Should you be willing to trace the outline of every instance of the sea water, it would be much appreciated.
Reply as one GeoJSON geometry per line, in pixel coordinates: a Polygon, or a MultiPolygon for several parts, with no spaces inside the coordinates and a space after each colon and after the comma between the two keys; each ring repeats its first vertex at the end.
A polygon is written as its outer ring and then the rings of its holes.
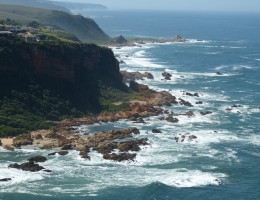
{"type": "Polygon", "coordinates": [[[129,199],[133,200],[214,199],[234,199],[239,200],[250,199],[260,199],[260,67],[260,14],[250,13],[201,13],[129,11],[95,11],[84,14],[93,17],[102,28],[111,36],[124,35],[125,37],[166,38],[179,34],[188,39],[187,43],[168,43],[164,44],[150,43],[133,47],[112,48],[118,59],[127,63],[120,66],[122,70],[146,72],[151,72],[154,76],[154,80],[144,80],[138,82],[149,85],[151,89],[168,91],[178,98],[186,100],[192,103],[195,107],[188,107],[176,105],[164,108],[175,113],[183,113],[190,110],[196,114],[192,117],[184,116],[177,116],[180,122],[176,124],[158,120],[158,116],[146,118],[146,124],[136,124],[124,120],[114,123],[99,124],[77,127],[80,133],[91,133],[102,130],[117,129],[129,127],[136,127],[140,129],[139,138],[148,137],[149,145],[142,148],[134,162],[116,162],[103,160],[102,155],[95,152],[90,153],[91,161],[87,161],[81,158],[76,151],[72,151],[66,156],[56,155],[41,165],[54,171],[50,174],[42,172],[31,173],[6,168],[12,162],[22,162],[34,155],[47,155],[50,151],[25,149],[12,152],[0,149],[0,178],[13,178],[10,182],[0,183],[0,199],[99,199],[116,200],[129,199]],[[182,135],[194,135],[198,138],[194,140],[186,139],[182,142],[176,142],[174,138],[182,135]],[[171,80],[165,81],[161,75],[165,70],[173,75],[171,80]],[[199,97],[186,96],[184,92],[199,93],[199,97]],[[153,134],[151,130],[155,128],[161,130],[161,134],[153,134]],[[200,111],[212,111],[210,115],[201,115],[200,111]],[[204,104],[195,104],[200,100],[204,104]],[[223,74],[218,76],[217,71],[223,74]]]}

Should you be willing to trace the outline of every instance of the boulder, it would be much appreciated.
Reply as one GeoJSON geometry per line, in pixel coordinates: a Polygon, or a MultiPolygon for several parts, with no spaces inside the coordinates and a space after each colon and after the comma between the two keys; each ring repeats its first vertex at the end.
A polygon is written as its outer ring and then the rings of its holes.
{"type": "Polygon", "coordinates": [[[136,92],[143,92],[149,90],[149,87],[147,85],[139,84],[138,83],[134,81],[130,81],[130,86],[129,84],[130,89],[131,89],[136,92]]]}
{"type": "Polygon", "coordinates": [[[186,106],[193,107],[193,105],[191,103],[180,98],[179,99],[179,104],[182,105],[186,106]]]}
{"type": "Polygon", "coordinates": [[[100,143],[95,147],[92,149],[95,150],[99,153],[103,154],[110,153],[115,149],[117,148],[117,144],[118,143],[109,141],[105,141],[100,143]]]}
{"type": "Polygon", "coordinates": [[[2,178],[4,179],[0,179],[0,182],[7,182],[13,180],[10,178],[2,178]]]}
{"type": "Polygon", "coordinates": [[[184,94],[188,96],[192,96],[195,97],[193,96],[199,97],[199,93],[194,93],[194,94],[187,92],[184,94]]]}
{"type": "Polygon", "coordinates": [[[14,147],[8,145],[4,145],[6,146],[3,146],[3,148],[9,151],[14,151],[14,147]]]}
{"type": "Polygon", "coordinates": [[[161,131],[157,129],[152,129],[152,133],[161,133],[161,131]]]}
{"type": "Polygon", "coordinates": [[[197,136],[193,135],[191,135],[188,137],[190,141],[191,140],[197,139],[197,136]]]}
{"type": "Polygon", "coordinates": [[[23,163],[20,165],[16,163],[9,165],[8,168],[11,168],[20,169],[24,171],[37,172],[42,170],[45,169],[44,167],[40,166],[39,165],[34,163],[33,161],[28,161],[30,162],[23,163]]]}
{"type": "Polygon", "coordinates": [[[203,111],[199,113],[202,115],[208,115],[213,113],[211,111],[207,111],[203,112],[203,111]]]}
{"type": "Polygon", "coordinates": [[[66,144],[62,146],[61,150],[72,150],[73,149],[72,144],[66,144]]]}
{"type": "Polygon", "coordinates": [[[195,115],[193,111],[189,111],[183,114],[187,116],[190,117],[195,116],[195,115]]]}
{"type": "Polygon", "coordinates": [[[133,160],[135,159],[136,155],[136,154],[125,153],[121,153],[117,154],[115,153],[111,153],[113,154],[106,154],[102,157],[107,160],[111,160],[120,162],[130,160],[134,161],[133,160]]]}
{"type": "Polygon", "coordinates": [[[23,134],[21,135],[20,135],[14,138],[13,141],[13,145],[16,147],[18,147],[26,145],[32,145],[33,143],[33,139],[31,138],[31,134],[23,134]]]}
{"type": "Polygon", "coordinates": [[[146,77],[148,79],[154,79],[154,77],[151,73],[147,72],[144,73],[144,77],[146,77]]]}
{"type": "Polygon", "coordinates": [[[48,159],[44,156],[36,156],[29,158],[28,161],[37,162],[46,162],[47,160],[48,159]]]}
{"type": "Polygon", "coordinates": [[[176,118],[172,118],[174,117],[170,115],[164,119],[166,120],[166,121],[174,123],[178,123],[180,121],[176,118]]]}
{"type": "Polygon", "coordinates": [[[149,140],[147,138],[143,138],[138,140],[133,140],[125,142],[123,142],[119,143],[117,147],[121,152],[124,151],[139,151],[140,149],[140,147],[138,146],[143,145],[148,145],[147,141],[149,140]]]}
{"type": "Polygon", "coordinates": [[[41,134],[36,134],[34,138],[36,140],[42,140],[43,138],[41,134]]]}
{"type": "Polygon", "coordinates": [[[165,79],[166,80],[171,80],[172,75],[171,74],[167,72],[163,72],[162,75],[165,79]]]}
{"type": "Polygon", "coordinates": [[[127,64],[122,60],[121,61],[120,59],[119,64],[127,64]]]}
{"type": "Polygon", "coordinates": [[[176,35],[172,40],[172,42],[186,42],[188,41],[179,35],[176,35]]]}
{"type": "Polygon", "coordinates": [[[60,151],[56,153],[60,154],[59,155],[63,156],[68,154],[70,152],[66,151],[60,151]]]}
{"type": "Polygon", "coordinates": [[[199,101],[194,104],[203,104],[203,102],[201,101],[199,101]]]}

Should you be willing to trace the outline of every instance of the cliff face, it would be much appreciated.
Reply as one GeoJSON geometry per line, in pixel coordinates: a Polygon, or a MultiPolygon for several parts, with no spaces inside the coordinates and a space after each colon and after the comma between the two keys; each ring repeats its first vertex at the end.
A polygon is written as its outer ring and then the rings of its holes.
{"type": "Polygon", "coordinates": [[[2,41],[0,44],[0,78],[1,90],[3,91],[1,96],[9,94],[12,89],[25,91],[29,83],[33,81],[35,82],[45,89],[47,89],[70,101],[74,107],[81,111],[99,111],[99,105],[100,87],[104,85],[110,87],[122,90],[126,88],[122,81],[122,76],[119,71],[119,64],[111,50],[107,48],[103,48],[92,44],[67,44],[63,43],[59,44],[31,44],[18,41],[14,42],[2,41]]]}

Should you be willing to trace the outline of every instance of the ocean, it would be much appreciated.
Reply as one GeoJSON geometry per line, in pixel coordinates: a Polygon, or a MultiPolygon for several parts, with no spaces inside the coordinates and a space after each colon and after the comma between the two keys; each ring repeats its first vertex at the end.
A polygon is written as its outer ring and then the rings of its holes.
{"type": "Polygon", "coordinates": [[[23,149],[10,152],[0,148],[0,178],[13,178],[10,182],[0,183],[0,199],[7,200],[20,199],[32,199],[43,200],[47,199],[134,200],[215,200],[224,199],[247,200],[260,200],[260,36],[260,13],[214,13],[142,11],[107,11],[92,11],[84,14],[90,16],[111,36],[123,35],[129,38],[169,38],[179,34],[188,39],[188,43],[168,43],[162,44],[150,43],[132,47],[112,48],[119,60],[123,60],[127,64],[121,64],[121,69],[130,71],[151,72],[154,76],[154,80],[143,80],[137,82],[149,85],[151,89],[168,91],[178,98],[186,100],[192,103],[195,107],[188,107],[176,105],[164,108],[175,113],[182,113],[192,110],[196,115],[192,117],[178,116],[179,123],[175,124],[158,120],[158,117],[149,117],[146,124],[136,124],[124,120],[114,123],[99,124],[77,127],[81,133],[129,127],[136,127],[140,129],[141,134],[135,137],[148,137],[150,145],[146,146],[139,152],[134,162],[124,162],[120,163],[103,160],[101,154],[91,152],[91,161],[82,160],[76,151],[72,151],[66,156],[62,157],[57,155],[41,165],[54,171],[50,174],[42,172],[31,173],[6,168],[12,162],[21,162],[34,155],[45,155],[50,152],[46,150],[23,149]],[[176,142],[175,138],[182,135],[194,135],[198,138],[194,140],[186,139],[182,142],[176,142]],[[172,73],[172,80],[164,81],[161,74],[165,71],[172,73]],[[161,130],[161,134],[154,134],[150,131],[155,128],[161,130]],[[200,115],[201,111],[212,111],[210,115],[200,115]],[[199,94],[199,97],[186,95],[186,92],[199,94]],[[196,104],[199,100],[203,104],[196,104]]]}

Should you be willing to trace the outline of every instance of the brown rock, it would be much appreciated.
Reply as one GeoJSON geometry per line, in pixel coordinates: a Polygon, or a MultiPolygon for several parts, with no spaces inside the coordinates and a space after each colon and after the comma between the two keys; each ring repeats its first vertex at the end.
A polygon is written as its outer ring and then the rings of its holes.
{"type": "Polygon", "coordinates": [[[37,140],[42,140],[43,138],[41,134],[36,134],[38,135],[35,135],[34,139],[37,140]]]}
{"type": "Polygon", "coordinates": [[[19,147],[23,145],[32,145],[33,143],[33,139],[31,138],[31,134],[23,134],[21,135],[20,135],[14,138],[13,143],[13,144],[15,147],[19,147]]]}
{"type": "Polygon", "coordinates": [[[117,154],[114,153],[110,154],[106,154],[102,157],[107,160],[111,160],[121,162],[121,161],[132,160],[133,162],[134,158],[135,160],[136,154],[124,153],[117,154]]]}

